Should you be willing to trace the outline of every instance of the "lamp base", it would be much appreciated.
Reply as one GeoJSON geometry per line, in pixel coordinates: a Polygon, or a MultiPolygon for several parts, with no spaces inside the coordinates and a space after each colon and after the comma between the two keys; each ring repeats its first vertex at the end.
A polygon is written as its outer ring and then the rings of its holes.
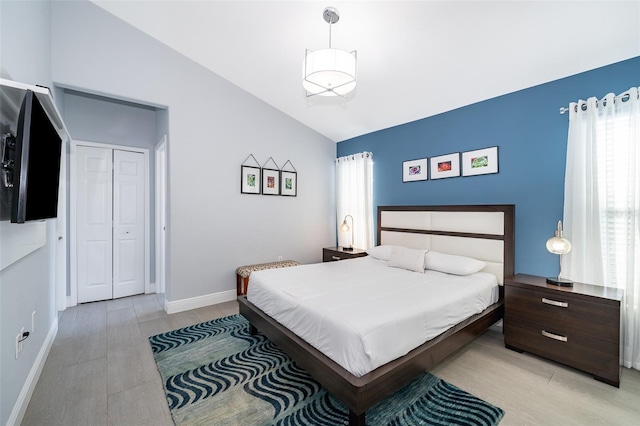
{"type": "Polygon", "coordinates": [[[573,282],[569,280],[563,278],[551,277],[547,277],[546,279],[546,283],[558,286],[567,287],[573,287],[573,282]]]}
{"type": "Polygon", "coordinates": [[[352,251],[355,249],[352,247],[342,247],[343,251],[352,251]]]}

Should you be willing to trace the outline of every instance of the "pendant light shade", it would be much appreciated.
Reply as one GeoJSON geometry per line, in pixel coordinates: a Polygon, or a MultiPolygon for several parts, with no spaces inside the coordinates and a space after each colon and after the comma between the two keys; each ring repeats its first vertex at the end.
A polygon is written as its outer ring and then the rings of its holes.
{"type": "Polygon", "coordinates": [[[309,95],[332,96],[345,96],[355,88],[356,84],[356,52],[347,52],[343,50],[335,49],[324,49],[313,52],[306,49],[305,59],[303,86],[309,95]]]}
{"type": "Polygon", "coordinates": [[[356,87],[357,51],[349,52],[343,50],[331,48],[331,25],[339,20],[338,10],[332,8],[326,8],[323,14],[325,21],[329,23],[329,48],[315,51],[306,50],[303,65],[303,86],[308,96],[318,95],[323,96],[339,96],[344,97],[356,87]]]}

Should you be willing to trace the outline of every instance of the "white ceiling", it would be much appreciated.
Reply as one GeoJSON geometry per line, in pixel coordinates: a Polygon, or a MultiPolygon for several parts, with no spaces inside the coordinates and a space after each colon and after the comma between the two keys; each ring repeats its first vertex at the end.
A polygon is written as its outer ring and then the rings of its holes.
{"type": "MultiPolygon", "coordinates": [[[[409,1],[177,1],[108,1],[96,0],[98,5],[292,117],[336,142],[437,114],[480,101],[589,70],[640,55],[640,1],[409,1]],[[329,26],[321,16],[326,6],[337,7],[341,20],[332,27],[332,47],[358,51],[358,85],[346,101],[340,98],[306,97],[301,83],[304,49],[316,50],[328,46],[329,26]]],[[[604,96],[597,92],[586,96],[604,96]]]]}

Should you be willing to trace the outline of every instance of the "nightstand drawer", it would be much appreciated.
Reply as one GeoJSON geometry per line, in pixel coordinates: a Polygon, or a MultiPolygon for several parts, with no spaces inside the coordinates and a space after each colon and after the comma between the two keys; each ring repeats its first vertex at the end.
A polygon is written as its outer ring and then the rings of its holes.
{"type": "Polygon", "coordinates": [[[341,247],[328,247],[323,249],[323,262],[328,262],[344,260],[367,256],[367,254],[365,250],[355,248],[351,250],[346,250],[341,247]]]}
{"type": "Polygon", "coordinates": [[[593,374],[603,381],[618,386],[619,382],[619,348],[617,344],[602,341],[590,338],[580,334],[568,331],[562,329],[562,323],[553,328],[530,322],[505,316],[505,345],[514,349],[522,350],[545,357],[593,374]]]}
{"type": "Polygon", "coordinates": [[[344,256],[331,251],[324,251],[323,254],[323,262],[337,261],[352,258],[349,256],[344,256]]]}
{"type": "Polygon", "coordinates": [[[516,318],[525,318],[529,321],[548,328],[559,328],[568,333],[588,335],[592,338],[617,344],[619,340],[619,308],[613,305],[595,302],[576,298],[571,295],[558,292],[551,294],[547,292],[507,286],[505,290],[505,316],[516,318]]]}

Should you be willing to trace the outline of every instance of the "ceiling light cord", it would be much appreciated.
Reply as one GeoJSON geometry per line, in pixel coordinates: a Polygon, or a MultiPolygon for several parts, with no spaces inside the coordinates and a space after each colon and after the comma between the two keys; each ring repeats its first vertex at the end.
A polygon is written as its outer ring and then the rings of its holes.
{"type": "Polygon", "coordinates": [[[339,15],[338,10],[332,7],[327,7],[324,12],[323,15],[324,19],[329,25],[329,49],[333,48],[332,47],[332,43],[331,41],[332,35],[332,24],[337,23],[339,20],[339,15]]]}

